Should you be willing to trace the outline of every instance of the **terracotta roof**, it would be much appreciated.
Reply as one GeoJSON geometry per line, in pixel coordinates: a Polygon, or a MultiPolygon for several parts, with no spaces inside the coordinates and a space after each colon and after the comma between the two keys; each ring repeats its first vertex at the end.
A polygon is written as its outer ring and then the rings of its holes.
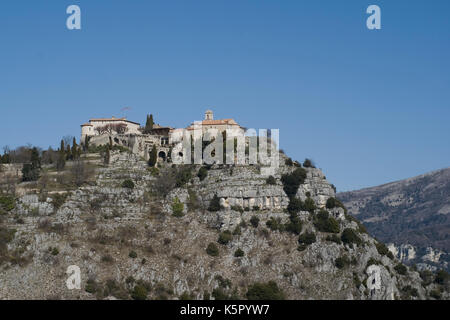
{"type": "MultiPolygon", "coordinates": [[[[206,125],[204,126],[211,125],[227,125],[238,126],[240,127],[234,119],[222,119],[220,120],[204,120],[198,123],[198,125],[206,125]]],[[[192,131],[195,124],[195,123],[191,124],[187,129],[192,131]]]]}
{"type": "Polygon", "coordinates": [[[202,121],[202,125],[220,125],[224,124],[233,125],[237,125],[237,123],[232,119],[223,119],[219,120],[204,120],[202,121]]]}
{"type": "Polygon", "coordinates": [[[85,126],[93,126],[93,125],[89,123],[86,123],[81,125],[82,127],[85,126]]]}

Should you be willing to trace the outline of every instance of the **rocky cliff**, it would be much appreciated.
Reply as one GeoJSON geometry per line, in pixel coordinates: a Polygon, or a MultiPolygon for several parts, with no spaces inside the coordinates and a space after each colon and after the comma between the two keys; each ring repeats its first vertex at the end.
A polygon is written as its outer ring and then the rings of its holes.
{"type": "Polygon", "coordinates": [[[0,299],[205,299],[248,298],[255,285],[273,281],[271,287],[281,297],[289,299],[425,299],[429,297],[448,298],[448,293],[436,283],[425,288],[418,272],[405,267],[389,253],[386,247],[367,234],[359,222],[347,214],[339,201],[334,201],[335,191],[319,169],[294,166],[281,154],[282,163],[271,179],[261,175],[259,166],[195,166],[148,168],[146,162],[127,152],[111,154],[110,164],[104,165],[97,155],[83,155],[83,164],[96,168],[89,177],[76,184],[62,179],[67,173],[80,174],[80,169],[68,169],[64,173],[48,168],[38,184],[19,184],[16,198],[5,194],[1,195],[0,254],[0,299]],[[79,268],[81,277],[80,289],[67,287],[68,266],[79,268]],[[287,175],[296,187],[294,196],[287,197],[287,175]],[[305,174],[298,182],[294,172],[305,174]]]}

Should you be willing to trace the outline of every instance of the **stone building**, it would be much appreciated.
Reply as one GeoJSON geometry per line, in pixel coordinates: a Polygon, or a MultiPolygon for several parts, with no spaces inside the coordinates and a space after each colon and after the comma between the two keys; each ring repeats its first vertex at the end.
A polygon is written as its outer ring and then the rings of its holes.
{"type": "Polygon", "coordinates": [[[115,118],[114,116],[110,118],[104,118],[90,119],[88,123],[81,125],[81,142],[84,142],[87,135],[88,137],[99,136],[105,134],[121,134],[125,133],[132,134],[139,134],[140,124],[135,122],[130,121],[125,118],[115,118]]]}
{"type": "Polygon", "coordinates": [[[245,136],[245,129],[238,124],[235,120],[231,118],[214,120],[213,111],[207,110],[205,113],[204,120],[200,121],[196,121],[186,128],[176,129],[172,129],[170,136],[170,141],[173,143],[179,142],[185,136],[186,132],[189,134],[196,129],[202,130],[202,134],[205,134],[208,130],[215,129],[220,134],[226,131],[229,137],[245,136]]]}
{"type": "Polygon", "coordinates": [[[117,145],[126,147],[136,154],[147,160],[154,145],[157,149],[158,161],[167,161],[170,157],[170,153],[173,148],[182,141],[186,134],[192,134],[194,129],[200,128],[203,134],[210,129],[217,129],[218,133],[227,132],[229,136],[244,136],[245,130],[233,119],[228,119],[214,120],[212,110],[206,110],[204,121],[196,121],[186,128],[174,128],[155,124],[150,133],[144,133],[139,123],[130,121],[125,118],[117,118],[113,117],[109,118],[91,119],[88,123],[81,125],[81,143],[84,144],[87,138],[90,146],[98,146],[110,143],[117,145]]]}

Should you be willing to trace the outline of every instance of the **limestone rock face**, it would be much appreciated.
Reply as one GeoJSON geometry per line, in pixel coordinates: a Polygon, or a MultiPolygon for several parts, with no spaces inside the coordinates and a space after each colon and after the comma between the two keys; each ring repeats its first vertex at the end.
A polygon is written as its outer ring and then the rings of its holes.
{"type": "MultiPolygon", "coordinates": [[[[280,167],[273,172],[276,184],[268,184],[259,166],[212,166],[203,182],[196,176],[200,166],[189,167],[191,177],[179,188],[172,187],[166,194],[157,193],[155,188],[173,177],[163,172],[172,168],[159,168],[159,173],[149,169],[145,161],[134,154],[111,152],[110,165],[103,165],[100,159],[88,160],[97,167],[94,181],[79,188],[48,191],[46,198],[35,189],[18,196],[15,208],[4,218],[1,226],[15,231],[13,239],[7,244],[8,260],[0,260],[0,299],[130,299],[130,293],[138,283],[152,286],[148,298],[162,298],[177,299],[186,292],[198,299],[218,288],[229,294],[236,294],[238,298],[244,298],[248,286],[256,282],[275,281],[289,299],[390,299],[403,297],[403,288],[409,285],[417,290],[418,296],[413,299],[424,299],[427,294],[417,273],[409,270],[406,276],[398,274],[394,268],[399,262],[379,253],[374,239],[360,230],[358,223],[346,216],[342,207],[328,210],[339,226],[339,234],[333,234],[320,231],[316,220],[317,212],[299,212],[297,217],[301,223],[301,235],[314,235],[314,241],[299,247],[299,235],[277,227],[288,225],[291,221],[286,209],[289,203],[281,182],[281,176],[292,171],[294,167],[285,166],[283,156],[280,167]],[[68,277],[67,270],[71,265],[80,268],[81,289],[69,289],[66,284],[68,277]],[[362,241],[358,244],[342,243],[340,239],[344,229],[352,229],[362,241]],[[371,265],[378,265],[376,277],[379,288],[369,290],[367,280],[373,275],[366,272],[371,265]],[[217,212],[208,210],[211,201],[216,194],[222,207],[217,212]],[[210,256],[205,249],[213,242],[218,248],[218,256],[210,256]],[[173,208],[177,200],[183,204],[182,214],[174,217],[173,208]],[[132,179],[136,187],[132,189],[122,188],[122,181],[132,179]],[[230,240],[218,242],[219,234],[229,230],[230,240]],[[54,200],[57,192],[64,199],[61,204],[54,200]],[[238,248],[244,252],[243,257],[234,257],[238,248]],[[227,281],[231,283],[230,287],[224,286],[227,281]]],[[[303,200],[309,196],[319,208],[323,208],[328,198],[335,196],[335,191],[318,168],[306,168],[307,176],[296,195],[303,200]]]]}

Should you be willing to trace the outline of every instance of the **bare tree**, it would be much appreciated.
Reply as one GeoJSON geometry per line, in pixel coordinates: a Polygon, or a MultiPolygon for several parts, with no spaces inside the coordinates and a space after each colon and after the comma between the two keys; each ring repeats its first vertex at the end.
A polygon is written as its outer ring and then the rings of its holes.
{"type": "Polygon", "coordinates": [[[176,182],[176,178],[175,173],[171,168],[167,168],[167,169],[162,170],[157,178],[152,184],[152,188],[154,192],[161,197],[165,197],[175,186],[176,182]]]}
{"type": "Polygon", "coordinates": [[[79,187],[88,181],[91,176],[93,175],[94,171],[94,169],[88,165],[86,165],[83,161],[78,159],[73,162],[73,165],[70,170],[72,183],[79,187]]]}
{"type": "Polygon", "coordinates": [[[67,135],[63,137],[64,144],[67,148],[67,146],[71,146],[72,144],[72,140],[73,142],[74,137],[70,135],[67,135]]]}
{"type": "Polygon", "coordinates": [[[17,183],[18,181],[17,177],[15,177],[15,175],[4,172],[4,177],[1,179],[0,188],[2,190],[6,193],[11,195],[15,195],[17,183]]]}
{"type": "Polygon", "coordinates": [[[123,133],[127,132],[128,128],[126,124],[122,123],[118,123],[116,124],[106,124],[106,125],[95,128],[95,131],[99,134],[111,134],[115,132],[119,134],[123,134],[123,133]]]}

